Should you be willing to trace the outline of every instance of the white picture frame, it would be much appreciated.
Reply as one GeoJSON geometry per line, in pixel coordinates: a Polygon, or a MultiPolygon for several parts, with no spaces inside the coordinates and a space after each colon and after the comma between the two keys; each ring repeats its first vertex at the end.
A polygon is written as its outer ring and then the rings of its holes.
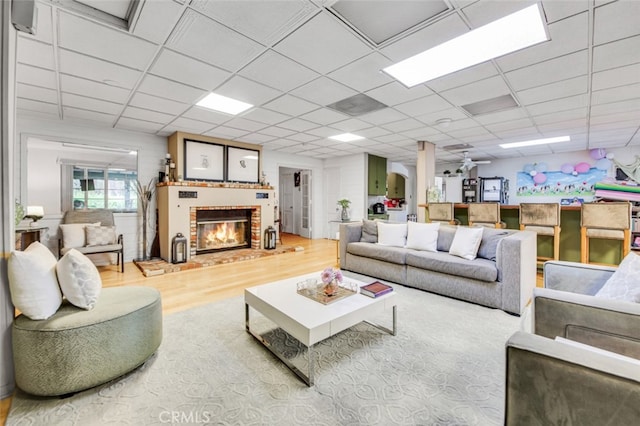
{"type": "Polygon", "coordinates": [[[184,180],[211,181],[225,181],[225,146],[218,144],[184,139],[184,153],[185,157],[184,166],[184,180]]]}
{"type": "Polygon", "coordinates": [[[248,183],[259,183],[259,171],[260,151],[256,150],[236,147],[231,146],[227,146],[227,181],[231,182],[248,183]]]}

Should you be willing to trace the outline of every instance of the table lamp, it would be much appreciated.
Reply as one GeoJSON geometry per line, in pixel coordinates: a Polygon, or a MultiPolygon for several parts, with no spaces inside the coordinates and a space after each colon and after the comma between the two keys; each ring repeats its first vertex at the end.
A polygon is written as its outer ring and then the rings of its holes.
{"type": "Polygon", "coordinates": [[[25,217],[31,219],[32,219],[33,222],[29,225],[32,226],[37,226],[37,221],[43,218],[44,214],[44,211],[43,206],[27,206],[27,211],[25,217]]]}

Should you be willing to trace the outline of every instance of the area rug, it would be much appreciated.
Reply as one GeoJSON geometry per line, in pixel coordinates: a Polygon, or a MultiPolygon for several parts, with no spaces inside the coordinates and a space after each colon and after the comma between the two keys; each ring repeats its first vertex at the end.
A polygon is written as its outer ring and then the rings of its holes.
{"type": "Polygon", "coordinates": [[[152,276],[198,268],[253,259],[285,253],[297,251],[304,251],[303,247],[295,246],[286,246],[282,245],[272,249],[250,249],[252,248],[224,251],[194,256],[188,261],[183,263],[173,264],[162,259],[154,259],[145,261],[139,260],[134,260],[135,264],[142,272],[146,276],[152,276]]]}
{"type": "MultiPolygon", "coordinates": [[[[238,297],[165,316],[163,342],[155,355],[140,368],[126,376],[104,385],[66,398],[36,398],[16,391],[6,425],[151,425],[176,424],[273,425],[500,425],[503,417],[505,342],[519,327],[520,319],[503,312],[393,284],[398,298],[398,336],[392,336],[363,323],[326,340],[317,346],[316,385],[310,388],[244,330],[244,299],[238,297]]],[[[277,344],[286,349],[292,361],[305,358],[305,351],[290,337],[263,318],[256,317],[257,325],[281,340],[277,344]]],[[[391,319],[380,317],[379,322],[391,319]]]]}

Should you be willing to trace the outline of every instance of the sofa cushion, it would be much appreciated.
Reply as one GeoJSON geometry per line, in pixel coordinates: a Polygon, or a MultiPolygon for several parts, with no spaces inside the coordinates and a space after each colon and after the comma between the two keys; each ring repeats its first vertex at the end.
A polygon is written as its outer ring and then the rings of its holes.
{"type": "Polygon", "coordinates": [[[14,306],[27,317],[33,320],[44,320],[55,314],[63,301],[56,274],[56,258],[47,247],[39,242],[33,242],[23,251],[13,251],[8,260],[8,275],[11,298],[14,306]]]}
{"type": "Polygon", "coordinates": [[[444,225],[441,224],[438,231],[437,250],[443,252],[449,252],[457,227],[444,225]]]}
{"type": "Polygon", "coordinates": [[[389,246],[384,246],[379,244],[375,244],[358,242],[348,243],[347,252],[354,255],[365,257],[397,264],[405,265],[407,249],[389,246]]]}
{"type": "Polygon", "coordinates": [[[496,255],[498,243],[504,238],[510,234],[510,232],[505,230],[497,229],[485,228],[482,234],[482,239],[477,253],[477,257],[478,257],[494,261],[496,260],[496,255]]]}
{"type": "Polygon", "coordinates": [[[62,233],[63,247],[66,248],[71,248],[82,247],[86,245],[86,238],[85,227],[90,225],[95,226],[100,226],[102,222],[97,222],[93,223],[84,223],[62,224],[59,225],[62,233]]]}
{"type": "Polygon", "coordinates": [[[471,261],[455,256],[445,252],[429,252],[423,251],[407,250],[406,261],[407,265],[437,272],[489,282],[496,282],[498,275],[496,263],[486,259],[478,258],[471,261]]]}
{"type": "Polygon", "coordinates": [[[437,251],[438,230],[441,223],[429,223],[407,222],[407,238],[406,247],[411,249],[431,251],[433,252],[437,251]]]}
{"type": "Polygon", "coordinates": [[[374,243],[378,243],[378,237],[377,222],[373,220],[363,219],[361,242],[374,243]]]}
{"type": "Polygon", "coordinates": [[[378,244],[388,246],[399,247],[403,247],[406,245],[407,229],[407,223],[391,223],[377,222],[378,230],[378,244]]]}
{"type": "Polygon", "coordinates": [[[633,302],[640,302],[640,256],[631,251],[622,261],[614,273],[605,283],[601,289],[594,296],[612,299],[623,300],[633,302]]]}
{"type": "Polygon", "coordinates": [[[472,260],[476,258],[478,249],[482,239],[483,227],[458,227],[455,234],[453,241],[450,248],[449,253],[467,260],[472,260]]]}

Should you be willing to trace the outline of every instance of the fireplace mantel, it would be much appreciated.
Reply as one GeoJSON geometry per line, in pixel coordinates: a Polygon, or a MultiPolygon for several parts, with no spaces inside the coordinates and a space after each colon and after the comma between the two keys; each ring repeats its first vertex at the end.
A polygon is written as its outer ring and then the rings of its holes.
{"type": "MultiPolygon", "coordinates": [[[[217,208],[233,206],[237,208],[246,208],[254,210],[259,218],[259,233],[252,235],[252,248],[262,248],[263,239],[258,237],[263,235],[268,226],[273,226],[276,202],[274,187],[257,184],[250,184],[223,182],[165,182],[157,185],[158,222],[161,257],[171,263],[171,247],[172,239],[177,233],[181,233],[189,239],[191,234],[191,220],[195,210],[203,208],[217,208]]],[[[187,247],[187,259],[192,256],[191,247],[187,247]]]]}

